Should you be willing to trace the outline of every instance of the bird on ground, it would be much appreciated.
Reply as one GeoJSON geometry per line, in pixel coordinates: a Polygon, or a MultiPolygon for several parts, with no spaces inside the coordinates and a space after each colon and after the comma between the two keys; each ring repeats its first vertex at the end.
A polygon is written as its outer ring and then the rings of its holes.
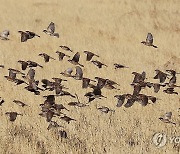
{"type": "Polygon", "coordinates": [[[0,33],[0,39],[3,40],[9,40],[9,38],[8,38],[10,34],[9,30],[4,30],[4,31],[0,33]]]}
{"type": "Polygon", "coordinates": [[[47,28],[48,29],[43,30],[43,32],[51,36],[55,36],[55,37],[59,38],[59,33],[55,33],[55,25],[52,21],[47,28]]]}
{"type": "Polygon", "coordinates": [[[65,58],[63,57],[66,57],[70,58],[70,56],[58,51],[55,52],[57,53],[59,57],[59,61],[61,61],[65,58]]]}
{"type": "Polygon", "coordinates": [[[40,53],[39,56],[43,57],[45,62],[49,62],[50,59],[56,60],[54,58],[50,56],[45,53],[40,53]]]}
{"type": "Polygon", "coordinates": [[[89,51],[85,51],[83,52],[87,55],[86,60],[86,61],[90,61],[93,57],[93,56],[100,57],[98,55],[93,53],[89,51]]]}
{"type": "Polygon", "coordinates": [[[141,43],[147,46],[151,46],[155,48],[159,48],[157,46],[153,45],[153,35],[150,33],[148,33],[146,39],[146,41],[142,41],[141,43]]]}

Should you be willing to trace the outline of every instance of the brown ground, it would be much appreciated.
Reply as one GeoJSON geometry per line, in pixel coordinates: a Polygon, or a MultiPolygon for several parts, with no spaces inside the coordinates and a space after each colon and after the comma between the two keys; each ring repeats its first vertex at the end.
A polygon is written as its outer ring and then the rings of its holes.
{"type": "MultiPolygon", "coordinates": [[[[153,135],[157,132],[162,132],[166,133],[168,137],[179,136],[179,127],[180,123],[178,110],[180,101],[178,95],[168,95],[161,91],[156,95],[152,89],[144,89],[142,93],[155,96],[161,99],[155,104],[150,104],[144,107],[137,103],[130,108],[116,108],[116,100],[113,96],[117,94],[131,93],[133,88],[129,85],[133,78],[132,71],[140,72],[145,71],[147,72],[148,81],[155,81],[152,79],[155,74],[154,70],[157,69],[165,70],[169,67],[180,72],[180,23],[180,0],[174,0],[169,1],[163,0],[154,1],[154,0],[145,1],[135,0],[85,0],[50,0],[52,1],[44,0],[20,0],[16,1],[6,0],[1,0],[0,11],[0,30],[9,29],[11,34],[9,41],[0,41],[0,63],[5,65],[5,68],[0,70],[0,96],[4,98],[5,102],[0,108],[0,153],[23,154],[46,153],[50,154],[65,153],[70,154],[83,153],[106,153],[110,154],[125,153],[138,153],[142,154],[151,153],[162,153],[175,154],[180,152],[180,144],[176,145],[169,143],[165,146],[161,148],[157,148],[152,141],[153,135]],[[68,139],[58,139],[58,129],[47,130],[48,123],[43,118],[39,116],[40,110],[39,104],[44,102],[42,96],[51,92],[43,92],[39,97],[23,89],[24,85],[16,86],[12,83],[6,80],[3,76],[9,73],[7,70],[10,67],[20,69],[20,65],[16,62],[20,59],[23,60],[33,60],[38,62],[45,67],[36,69],[36,79],[40,80],[43,78],[61,77],[59,73],[69,67],[75,67],[66,61],[61,62],[55,61],[45,64],[41,57],[36,56],[41,52],[45,52],[54,57],[58,57],[55,53],[59,45],[66,45],[71,47],[75,51],[79,51],[81,54],[80,62],[85,65],[84,72],[85,76],[92,78],[96,75],[101,77],[113,79],[120,84],[120,91],[103,89],[103,95],[108,96],[107,99],[96,100],[90,104],[88,108],[78,108],[70,107],[66,104],[71,100],[69,97],[57,98],[56,101],[65,105],[70,111],[65,113],[69,116],[74,118],[78,121],[68,124],[55,117],[54,120],[63,125],[68,134],[68,139]],[[85,61],[85,56],[82,50],[90,50],[100,55],[99,60],[107,64],[107,68],[99,69],[85,61]],[[21,43],[17,30],[30,30],[37,33],[42,37],[30,40],[25,43],[21,43]],[[45,35],[42,31],[52,21],[56,23],[56,31],[60,33],[59,39],[45,35]],[[160,48],[156,49],[151,47],[143,46],[140,42],[145,39],[147,32],[151,32],[154,36],[154,43],[160,48]],[[172,119],[177,125],[166,124],[157,119],[168,111],[172,111],[173,115],[172,119]],[[15,122],[10,122],[5,114],[8,111],[16,111],[24,116],[19,116],[15,122]],[[103,114],[95,108],[100,106],[107,106],[115,110],[115,113],[103,114]],[[129,69],[115,71],[112,64],[116,62],[129,66],[129,69]],[[11,101],[17,99],[25,102],[31,107],[19,107],[11,101]]],[[[77,89],[81,82],[70,79],[64,84],[68,87],[72,86],[69,91],[78,94],[82,103],[87,101],[83,95],[90,90],[77,89]]],[[[176,83],[180,85],[179,75],[176,83]]],[[[176,92],[180,92],[177,88],[176,92]]]]}

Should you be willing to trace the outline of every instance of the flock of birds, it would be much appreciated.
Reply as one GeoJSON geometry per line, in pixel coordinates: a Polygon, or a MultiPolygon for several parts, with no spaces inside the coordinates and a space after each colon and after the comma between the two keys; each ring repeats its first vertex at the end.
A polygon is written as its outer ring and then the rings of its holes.
{"type": "MultiPolygon", "coordinates": [[[[79,63],[80,53],[76,52],[72,58],[67,53],[73,53],[73,50],[66,46],[61,45],[60,47],[63,52],[57,51],[56,52],[59,61],[63,61],[65,57],[69,59],[67,61],[74,65],[76,69],[76,74],[72,75],[73,69],[71,68],[64,70],[66,71],[59,73],[67,79],[58,78],[46,79],[41,79],[41,87],[38,80],[36,80],[35,75],[36,73],[35,68],[38,67],[43,68],[43,66],[34,61],[29,61],[19,60],[18,63],[21,64],[21,70],[10,68],[8,70],[10,75],[4,76],[7,80],[13,82],[17,85],[25,85],[25,89],[30,92],[34,93],[36,95],[40,95],[42,91],[51,91],[52,94],[42,97],[45,99],[44,103],[40,104],[41,112],[39,115],[45,118],[48,123],[49,123],[48,130],[54,127],[62,127],[57,123],[51,119],[56,116],[68,123],[76,120],[68,116],[61,111],[65,110],[70,111],[62,104],[56,103],[56,97],[65,96],[71,97],[77,101],[70,102],[66,105],[79,107],[79,108],[88,106],[90,102],[94,101],[95,99],[99,99],[108,98],[105,96],[103,96],[102,91],[103,88],[120,90],[116,87],[120,85],[114,81],[110,79],[98,77],[92,79],[84,77],[83,70],[84,65],[79,63]],[[84,95],[88,99],[87,103],[81,103],[77,94],[76,93],[72,94],[66,90],[69,89],[63,85],[63,82],[68,82],[68,78],[73,78],[76,80],[82,80],[82,89],[88,88],[93,89],[84,95]],[[23,73],[27,69],[29,69],[27,74],[23,73]]],[[[132,72],[134,78],[131,84],[133,88],[132,94],[122,94],[113,96],[117,99],[116,107],[121,107],[124,105],[125,109],[131,107],[135,102],[139,102],[142,106],[146,106],[149,102],[156,103],[157,99],[156,97],[143,94],[140,93],[142,89],[146,88],[153,88],[154,92],[158,93],[161,87],[166,87],[163,92],[171,95],[173,94],[178,95],[174,88],[179,88],[180,86],[176,85],[176,75],[180,74],[173,70],[166,70],[166,72],[159,70],[155,70],[156,74],[153,78],[160,81],[158,83],[154,83],[147,81],[146,72],[139,73],[137,72],[132,72]],[[169,82],[165,82],[168,78],[169,82]]],[[[86,61],[90,61],[93,64],[100,69],[103,67],[107,67],[107,65],[97,60],[93,60],[93,57],[99,57],[99,55],[89,51],[84,51],[84,54],[86,54],[86,61]]],[[[34,32],[28,31],[18,31],[21,35],[21,42],[25,42],[35,37],[41,37],[34,32]]],[[[51,36],[59,38],[59,34],[55,32],[55,25],[52,21],[46,29],[42,31],[51,36]]],[[[159,48],[153,44],[153,37],[151,33],[147,33],[146,41],[142,41],[141,43],[147,46],[151,46],[155,48],[159,48]]],[[[159,118],[163,122],[167,123],[176,124],[171,121],[172,112],[167,112],[165,115],[159,118]]],[[[17,116],[22,115],[22,114],[15,112],[6,112],[5,114],[9,116],[9,120],[12,122],[16,120],[17,116]]],[[[46,64],[51,60],[57,60],[45,53],[40,53],[39,56],[43,57],[46,64]]],[[[3,40],[9,40],[10,31],[6,30],[0,34],[0,38],[3,40]]],[[[116,111],[111,109],[106,106],[103,106],[96,108],[100,111],[106,113],[116,111]]],[[[14,100],[13,102],[22,107],[29,106],[23,102],[19,100],[14,100]]],[[[114,65],[114,69],[123,69],[129,67],[116,63],[114,65]]],[[[67,138],[67,134],[65,130],[60,130],[59,133],[62,138],[67,138]]],[[[0,101],[0,107],[5,101],[2,97],[0,101]]],[[[2,69],[5,66],[1,65],[2,69]]]]}

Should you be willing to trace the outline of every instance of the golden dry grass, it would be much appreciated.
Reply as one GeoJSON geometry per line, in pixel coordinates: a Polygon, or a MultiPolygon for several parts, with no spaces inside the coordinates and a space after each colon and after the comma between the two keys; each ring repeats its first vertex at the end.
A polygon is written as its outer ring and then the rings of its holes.
{"type": "MultiPolygon", "coordinates": [[[[9,29],[11,34],[10,41],[0,41],[0,63],[5,65],[5,68],[0,70],[0,96],[4,98],[5,102],[0,108],[0,153],[23,154],[34,154],[39,153],[58,154],[65,153],[69,154],[102,153],[114,154],[121,153],[137,153],[141,154],[152,153],[167,153],[171,154],[179,153],[180,149],[180,145],[168,144],[162,148],[158,148],[153,144],[152,139],[155,132],[164,132],[170,137],[175,136],[179,136],[180,129],[179,128],[180,123],[178,110],[180,101],[178,95],[173,95],[169,96],[161,91],[156,95],[151,89],[146,89],[142,91],[145,94],[157,96],[160,100],[155,104],[151,104],[143,107],[137,103],[130,108],[116,108],[116,100],[113,96],[116,94],[128,93],[132,93],[132,87],[129,85],[133,78],[131,72],[135,71],[139,72],[146,71],[149,81],[153,81],[154,71],[156,69],[166,70],[166,68],[171,68],[180,72],[180,36],[180,0],[174,0],[169,1],[165,0],[142,0],[110,0],[45,0],[20,0],[16,1],[8,0],[1,0],[0,11],[0,30],[9,29]],[[84,72],[85,76],[92,78],[96,75],[102,77],[109,78],[120,83],[120,91],[103,89],[103,95],[108,96],[107,99],[96,100],[91,103],[89,107],[80,109],[66,106],[71,99],[66,97],[56,99],[57,103],[62,103],[71,110],[65,113],[78,121],[67,124],[56,118],[53,119],[62,125],[69,135],[68,139],[60,140],[57,133],[59,129],[47,130],[48,123],[43,118],[39,116],[40,110],[39,104],[44,102],[42,96],[51,92],[43,92],[40,96],[36,96],[32,93],[26,91],[23,86],[16,86],[12,83],[7,81],[3,76],[8,73],[7,69],[10,67],[20,69],[20,65],[16,62],[20,59],[23,60],[32,60],[37,61],[43,65],[43,69],[36,68],[36,79],[60,77],[59,73],[69,67],[73,67],[70,63],[54,61],[46,64],[43,62],[42,58],[37,56],[40,52],[45,52],[54,57],[58,57],[55,53],[59,45],[66,45],[71,47],[75,51],[79,51],[81,54],[80,62],[85,65],[84,72]],[[85,61],[85,56],[82,50],[90,50],[100,55],[99,60],[107,64],[107,68],[99,69],[85,61]],[[42,37],[30,40],[25,43],[20,43],[18,30],[30,30],[37,33],[42,37]],[[56,31],[60,33],[59,39],[48,36],[41,32],[52,21],[56,23],[56,31]],[[162,123],[158,118],[167,111],[173,111],[173,119],[177,124],[176,126],[162,123]],[[142,45],[140,42],[145,39],[147,32],[151,32],[154,36],[154,43],[160,48],[156,49],[142,45]],[[24,116],[19,116],[15,122],[10,122],[5,114],[8,111],[16,111],[24,116]],[[103,114],[95,108],[104,105],[116,110],[114,114],[103,114]],[[115,71],[112,67],[115,62],[127,65],[129,69],[115,71]],[[30,107],[22,108],[11,102],[16,99],[26,102],[30,107]]],[[[68,87],[72,86],[69,91],[78,94],[82,102],[88,101],[82,96],[89,90],[76,89],[81,86],[79,81],[70,79],[64,84],[68,87]]],[[[176,84],[180,85],[179,76],[176,84]]],[[[180,89],[176,90],[180,93],[180,89]]]]}

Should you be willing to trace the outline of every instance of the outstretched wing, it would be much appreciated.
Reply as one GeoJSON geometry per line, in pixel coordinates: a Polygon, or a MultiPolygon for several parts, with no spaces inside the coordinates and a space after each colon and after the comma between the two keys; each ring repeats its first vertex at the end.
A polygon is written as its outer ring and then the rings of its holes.
{"type": "Polygon", "coordinates": [[[53,34],[55,31],[55,25],[52,21],[47,28],[47,32],[48,31],[53,34]]]}
{"type": "Polygon", "coordinates": [[[72,59],[73,61],[78,62],[79,62],[80,54],[81,53],[77,52],[72,59]]]}

